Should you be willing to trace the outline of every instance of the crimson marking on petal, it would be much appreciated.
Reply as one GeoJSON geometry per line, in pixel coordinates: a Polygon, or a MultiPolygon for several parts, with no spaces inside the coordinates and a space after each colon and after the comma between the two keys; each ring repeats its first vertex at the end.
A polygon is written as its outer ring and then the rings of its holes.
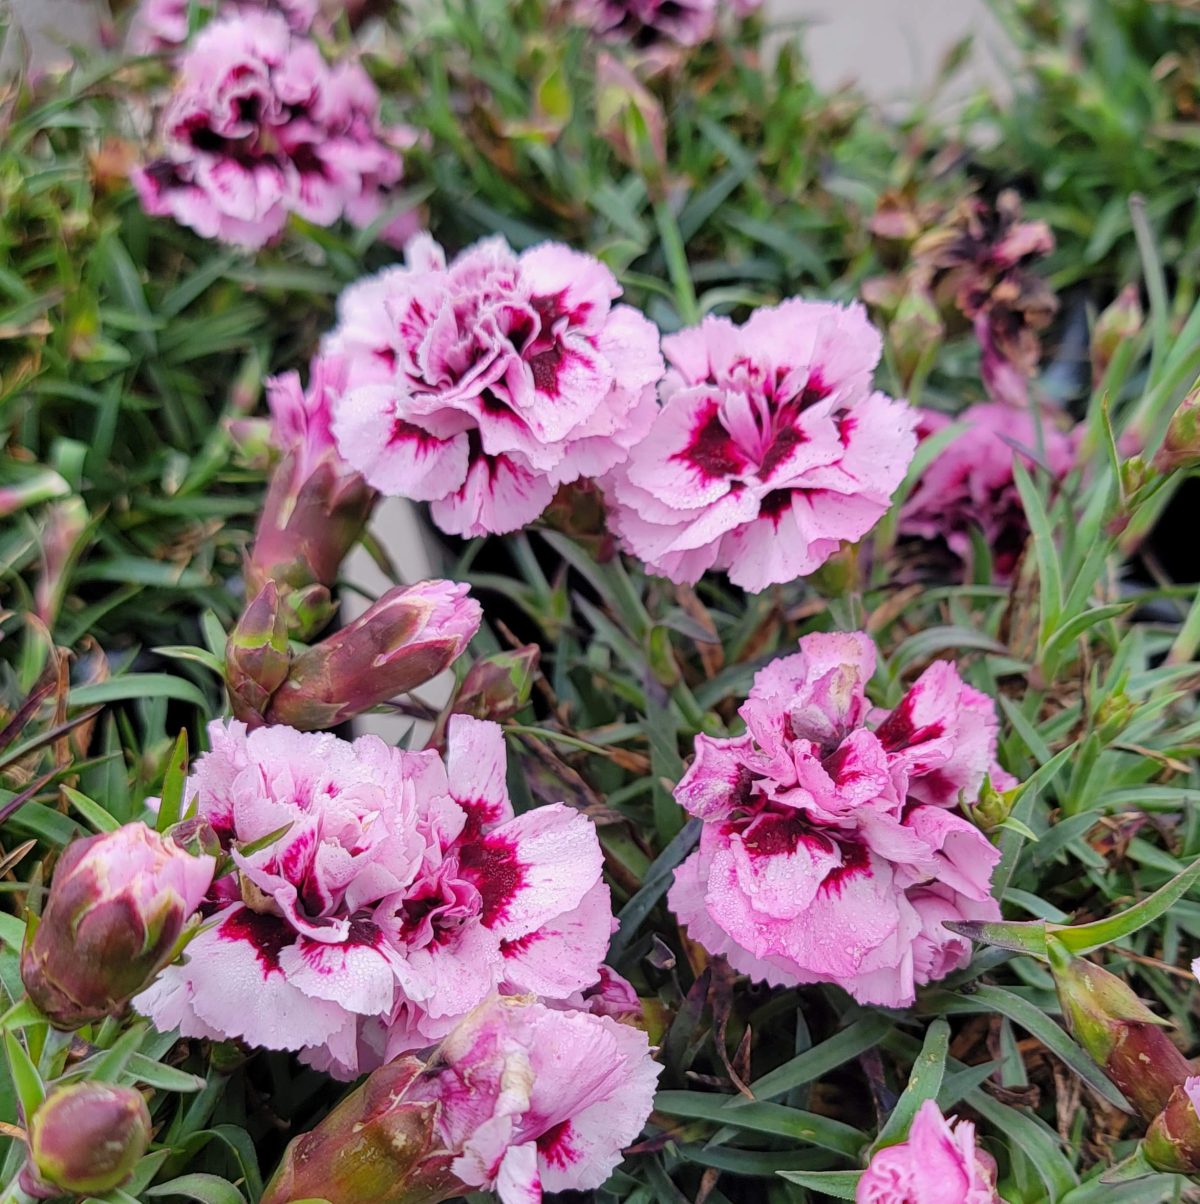
{"type": "Polygon", "coordinates": [[[502,956],[506,957],[517,956],[525,952],[542,937],[540,932],[536,931],[514,939],[502,941],[500,947],[502,956]]]}
{"type": "Polygon", "coordinates": [[[466,822],[460,835],[460,840],[465,843],[477,840],[482,835],[484,826],[497,822],[501,812],[501,804],[482,799],[464,800],[454,799],[466,814],[466,822]]]}
{"type": "Polygon", "coordinates": [[[944,734],[945,729],[943,723],[936,721],[917,728],[913,720],[912,711],[915,704],[911,693],[904,697],[900,704],[880,725],[875,734],[888,752],[902,751],[914,745],[936,739],[944,734]]]}
{"type": "Polygon", "coordinates": [[[777,489],[765,494],[760,503],[760,516],[771,519],[777,525],[782,515],[790,509],[792,497],[794,491],[789,489],[777,489]]]}
{"type": "Polygon", "coordinates": [[[854,752],[850,746],[842,745],[823,760],[823,767],[837,785],[842,787],[872,776],[854,760],[854,752]]]}
{"type": "Polygon", "coordinates": [[[807,434],[793,425],[788,425],[777,431],[761,462],[760,475],[765,478],[769,477],[794,448],[809,441],[807,434]]]}
{"type": "Polygon", "coordinates": [[[566,289],[554,295],[532,297],[529,305],[538,313],[542,323],[542,332],[546,334],[559,319],[566,317],[568,326],[573,327],[585,325],[594,307],[590,302],[582,302],[570,311],[564,308],[566,289]]]}
{"type": "Polygon", "coordinates": [[[348,933],[345,943],[357,947],[378,948],[382,942],[382,933],[379,927],[373,922],[360,916],[351,919],[348,933]]]}
{"type": "MultiPolygon", "coordinates": [[[[349,947],[377,949],[382,942],[382,933],[374,923],[361,917],[351,920],[349,933],[345,941],[335,948],[342,949],[349,947]]],[[[327,960],[328,954],[333,946],[306,938],[300,938],[300,952],[305,963],[318,974],[331,975],[339,971],[339,967],[327,960]]]]}
{"type": "Polygon", "coordinates": [[[394,420],[391,433],[389,437],[389,443],[393,444],[412,440],[417,442],[418,446],[422,449],[428,446],[434,446],[441,442],[437,438],[421,428],[405,420],[398,418],[394,420]]]}
{"type": "Polygon", "coordinates": [[[568,1118],[548,1130],[538,1138],[536,1143],[539,1152],[549,1165],[563,1169],[578,1161],[580,1156],[571,1142],[571,1122],[568,1118]]]}
{"type": "Polygon", "coordinates": [[[717,402],[712,402],[704,410],[694,428],[688,446],[682,451],[674,454],[671,458],[688,462],[707,477],[713,479],[740,472],[746,467],[746,460],[721,422],[717,402]]]}
{"type": "Polygon", "coordinates": [[[826,399],[832,392],[832,388],[826,385],[819,373],[812,373],[798,399],[800,409],[804,410],[826,399]]]}
{"type": "Polygon", "coordinates": [[[316,842],[316,832],[311,830],[286,847],[278,871],[289,881],[295,883],[303,877],[312,861],[312,855],[316,842]]]}
{"type": "Polygon", "coordinates": [[[250,944],[254,949],[265,980],[273,973],[280,973],[279,953],[296,942],[296,933],[278,917],[254,912],[247,908],[243,908],[226,919],[218,928],[218,936],[222,939],[250,944]]]}
{"type": "Polygon", "coordinates": [[[814,852],[827,853],[832,847],[830,840],[822,834],[807,830],[802,820],[797,816],[766,813],[760,816],[745,830],[744,845],[746,850],[753,855],[766,857],[792,854],[802,845],[814,852]]]}
{"type": "Polygon", "coordinates": [[[858,425],[858,421],[855,416],[847,412],[841,415],[838,420],[838,432],[840,441],[844,446],[848,446],[851,438],[858,425]]]}
{"type": "Polygon", "coordinates": [[[958,783],[953,780],[941,769],[936,769],[930,772],[918,775],[924,792],[929,791],[952,798],[957,798],[961,789],[958,783]]]}
{"type": "Polygon", "coordinates": [[[826,877],[821,885],[821,891],[840,893],[843,887],[849,879],[857,875],[868,877],[872,876],[869,854],[865,846],[856,843],[841,845],[843,860],[842,865],[832,870],[826,877]]]}
{"type": "Polygon", "coordinates": [[[518,860],[516,846],[505,839],[493,836],[464,846],[460,855],[460,863],[464,876],[478,889],[482,902],[482,922],[486,927],[504,919],[511,900],[525,883],[525,866],[518,860]]]}

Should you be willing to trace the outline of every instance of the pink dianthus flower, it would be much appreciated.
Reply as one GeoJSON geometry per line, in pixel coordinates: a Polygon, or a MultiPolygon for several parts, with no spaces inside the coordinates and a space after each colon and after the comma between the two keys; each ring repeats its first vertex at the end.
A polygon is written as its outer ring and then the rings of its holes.
{"type": "Polygon", "coordinates": [[[452,1171],[467,1186],[495,1191],[503,1204],[538,1204],[544,1192],[587,1190],[601,1186],[621,1161],[623,1148],[635,1142],[650,1114],[659,1067],[652,1058],[646,1033],[602,1015],[551,1009],[526,997],[498,997],[480,1008],[449,1034],[427,1072],[404,1093],[405,1101],[437,1103],[437,1132],[445,1148],[456,1153],[452,1171]]]}
{"type": "MultiPolygon", "coordinates": [[[[174,50],[187,42],[189,33],[189,12],[196,0],[142,0],[134,14],[130,25],[127,43],[130,53],[142,55],[174,50]]],[[[295,33],[307,33],[318,19],[319,0],[239,0],[236,4],[223,5],[224,12],[259,9],[280,12],[295,33]]],[[[220,6],[218,0],[199,4],[199,8],[215,10],[220,6]]]]}
{"type": "Polygon", "coordinates": [[[905,1142],[883,1148],[876,1153],[857,1184],[855,1204],[1001,1204],[995,1185],[996,1167],[991,1157],[977,1148],[974,1125],[967,1121],[948,1123],[933,1100],[927,1100],[919,1107],[905,1142]]]}
{"type": "Polygon", "coordinates": [[[447,763],[434,752],[399,751],[368,735],[348,744],[329,734],[301,733],[279,725],[250,732],[238,721],[210,726],[212,750],[199,759],[186,791],[231,854],[235,870],[215,883],[207,904],[208,925],[189,945],[183,963],[169,967],[134,1004],[160,1028],[198,1037],[243,1039],[253,1046],[302,1051],[305,1060],[348,1079],[406,1051],[431,1046],[495,989],[566,999],[597,982],[613,923],[597,833],[584,816],[559,803],[514,816],[505,785],[505,751],[499,726],[459,715],[450,719],[447,763]],[[261,848],[252,846],[282,829],[281,834],[261,848]]]}
{"type": "Polygon", "coordinates": [[[995,575],[1003,581],[1010,576],[1029,536],[1029,525],[1014,477],[1013,466],[1017,456],[1031,472],[1040,463],[1056,481],[1063,481],[1076,465],[1077,433],[1061,430],[1047,414],[1039,421],[1036,413],[997,402],[974,405],[953,419],[935,411],[921,412],[920,435],[924,439],[954,422],[966,426],[928,465],[900,512],[899,532],[942,543],[956,556],[965,561],[972,557],[971,531],[978,531],[991,551],[995,575]]]}
{"type": "MultiPolygon", "coordinates": [[[[379,94],[360,64],[351,60],[329,65],[313,40],[293,34],[282,14],[251,9],[217,19],[204,28],[181,58],[175,89],[160,121],[161,155],[131,175],[146,212],[170,216],[204,236],[256,249],[278,236],[292,213],[325,227],[344,216],[357,226],[368,226],[384,211],[389,191],[399,184],[403,173],[401,151],[412,144],[415,135],[404,127],[384,127],[379,117],[379,94]]],[[[417,229],[413,213],[395,217],[380,234],[390,241],[403,241],[417,229]]]]}
{"type": "Polygon", "coordinates": [[[577,0],[576,11],[581,22],[589,25],[596,34],[612,41],[626,43],[638,49],[656,48],[662,45],[691,47],[706,41],[712,37],[716,24],[718,7],[717,0],[577,0]]]}
{"type": "Polygon", "coordinates": [[[432,518],[446,532],[464,536],[509,533],[531,522],[549,505],[559,485],[608,472],[648,430],[656,409],[655,387],[663,369],[656,329],[631,307],[613,304],[621,288],[600,261],[558,244],[542,244],[517,255],[499,237],[477,243],[448,264],[439,245],[421,235],[407,249],[407,266],[389,269],[352,286],[339,299],[339,322],[326,347],[349,364],[349,388],[335,408],[334,432],[343,456],[380,492],[432,503],[432,518]]]}
{"type": "Polygon", "coordinates": [[[861,307],[792,300],[755,311],[742,327],[718,317],[662,340],[670,367],[661,390],[663,405],[649,432],[609,481],[610,522],[626,547],[653,572],[679,583],[694,583],[709,569],[725,569],[733,583],[753,592],[815,572],[846,540],[860,540],[883,516],[914,455],[917,411],[870,388],[882,343],[861,307]]]}
{"type": "Polygon", "coordinates": [[[925,671],[891,713],[871,707],[864,690],[875,669],[876,650],[866,633],[806,635],[798,651],[761,669],[740,712],[748,728],[732,740],[697,736],[695,760],[675,790],[676,801],[703,821],[699,847],[678,869],[668,902],[692,939],[745,974],[780,986],[824,981],[840,985],[861,1002],[900,1007],[913,1003],[915,986],[943,976],[966,961],[970,943],[941,927],[944,919],[996,919],[1000,913],[989,884],[999,853],[976,826],[951,810],[961,798],[973,802],[988,772],[1003,786],[1009,783],[994,763],[998,720],[991,699],[963,683],[952,663],[936,662],[925,671]]]}

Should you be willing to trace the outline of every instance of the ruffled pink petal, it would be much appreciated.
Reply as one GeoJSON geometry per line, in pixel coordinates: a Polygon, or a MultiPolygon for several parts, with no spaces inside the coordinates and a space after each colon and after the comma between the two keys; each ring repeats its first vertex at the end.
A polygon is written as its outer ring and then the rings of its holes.
{"type": "Polygon", "coordinates": [[[447,764],[449,791],[454,800],[467,812],[475,831],[486,831],[513,818],[513,811],[506,784],[507,761],[503,734],[499,724],[456,714],[448,721],[447,764]]]}
{"type": "Polygon", "coordinates": [[[537,808],[499,826],[474,843],[466,845],[461,854],[462,874],[477,887],[483,900],[483,923],[504,940],[515,940],[576,908],[600,877],[603,857],[593,825],[581,814],[560,803],[537,808]]]}
{"type": "Polygon", "coordinates": [[[490,534],[505,534],[519,529],[534,521],[553,500],[555,489],[547,477],[533,472],[506,455],[493,458],[478,457],[470,466],[465,483],[457,491],[434,502],[430,512],[438,526],[447,533],[469,538],[490,534]]]}
{"type": "Polygon", "coordinates": [[[524,936],[501,942],[504,981],[506,989],[534,994],[547,999],[564,999],[595,982],[599,965],[606,953],[615,924],[608,885],[600,881],[591,888],[577,907],[551,920],[524,936]]]}
{"type": "Polygon", "coordinates": [[[379,1016],[389,1013],[393,1007],[396,989],[393,957],[385,946],[380,931],[367,921],[355,921],[348,939],[338,944],[321,943],[303,937],[294,944],[280,951],[279,962],[281,969],[293,986],[309,997],[330,1001],[358,1015],[379,1016]]]}
{"type": "Polygon", "coordinates": [[[344,394],[337,404],[332,428],[341,454],[376,488],[388,495],[427,501],[441,498],[461,487],[466,480],[468,467],[468,438],[462,433],[443,440],[399,416],[398,393],[392,385],[363,385],[344,394]]]}

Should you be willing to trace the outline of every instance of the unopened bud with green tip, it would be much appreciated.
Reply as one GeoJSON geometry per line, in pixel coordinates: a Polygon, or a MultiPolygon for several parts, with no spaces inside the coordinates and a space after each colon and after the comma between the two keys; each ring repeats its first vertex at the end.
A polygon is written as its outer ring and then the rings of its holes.
{"type": "Polygon", "coordinates": [[[999,791],[993,785],[989,776],[985,776],[977,803],[970,810],[970,815],[982,831],[990,832],[1001,827],[1009,818],[1019,796],[1019,790],[999,791]]]}
{"type": "Polygon", "coordinates": [[[291,597],[315,586],[327,592],[335,583],[343,560],[360,536],[378,497],[376,493],[338,454],[332,432],[332,407],[345,388],[347,368],[341,359],[318,357],[312,362],[308,387],[304,390],[295,371],[267,381],[267,396],[273,419],[273,441],[283,454],[272,473],[246,566],[247,594],[255,597],[270,580],[277,585],[289,633],[297,639],[311,639],[331,617],[332,608],[290,605],[291,597]]]}
{"type": "Polygon", "coordinates": [[[172,826],[164,834],[174,843],[194,857],[207,856],[219,858],[223,853],[220,839],[216,831],[208,821],[197,817],[180,821],[172,826]]]}
{"type": "Polygon", "coordinates": [[[1165,1032],[1170,1023],[1153,1014],[1121,978],[1083,959],[1073,957],[1053,938],[1048,942],[1053,975],[1068,1028],[1077,1041],[1113,1081],[1140,1117],[1149,1121],[1165,1107],[1175,1088],[1191,1074],[1191,1066],[1165,1032]]]}
{"type": "Polygon", "coordinates": [[[621,60],[603,50],[597,57],[595,74],[596,84],[595,110],[598,133],[612,147],[620,160],[641,174],[654,193],[662,189],[666,166],[666,122],[662,106],[621,60]]]}
{"type": "Polygon", "coordinates": [[[131,998],[143,989],[175,954],[184,930],[209,888],[216,865],[213,855],[194,856],[142,823],[136,823],[70,843],[60,856],[40,920],[21,953],[21,978],[31,999],[57,1028],[68,1030],[120,1013],[131,998]]]}
{"type": "Polygon", "coordinates": [[[50,1198],[66,1194],[81,1196],[101,1196],[128,1183],[149,1145],[152,1132],[151,1120],[143,1095],[133,1087],[86,1080],[55,1088],[37,1109],[29,1123],[29,1163],[22,1183],[34,1195],[50,1198]]]}
{"type": "Polygon", "coordinates": [[[857,589],[859,582],[858,550],[857,545],[849,542],[843,542],[840,546],[809,578],[810,583],[822,597],[833,599],[844,598],[857,589]]]}
{"type": "Polygon", "coordinates": [[[228,639],[226,650],[226,681],[233,711],[237,717],[264,714],[275,691],[286,681],[291,659],[287,625],[280,604],[279,591],[274,581],[268,580],[247,607],[228,639]]]}
{"type": "Polygon", "coordinates": [[[532,644],[477,659],[466,674],[451,704],[451,712],[499,722],[513,717],[528,704],[538,667],[540,652],[538,646],[532,644]]]}
{"type": "Polygon", "coordinates": [[[262,710],[238,709],[238,699],[234,700],[235,715],[249,723],[280,723],[302,730],[328,729],[429,681],[461,655],[478,629],[482,616],[479,604],[469,597],[466,585],[443,581],[426,581],[410,587],[396,587],[341,630],[293,657],[285,680],[262,710]]]}
{"type": "Polygon", "coordinates": [[[1200,387],[1188,394],[1171,417],[1163,442],[1153,458],[1153,466],[1163,473],[1200,467],[1200,387]]]}
{"type": "Polygon", "coordinates": [[[449,1168],[455,1156],[445,1150],[436,1130],[437,1103],[404,1100],[405,1089],[426,1070],[419,1060],[407,1056],[378,1069],[356,1090],[346,1097],[316,1128],[292,1141],[263,1195],[260,1204],[288,1204],[302,1200],[323,1200],[330,1204],[434,1204],[461,1195],[463,1186],[449,1168]]]}
{"type": "Polygon", "coordinates": [[[1141,1149],[1146,1161],[1158,1171],[1196,1175],[1200,1172],[1200,1076],[1189,1076],[1175,1088],[1163,1109],[1150,1125],[1141,1149]]]}
{"type": "Polygon", "coordinates": [[[1122,345],[1137,336],[1144,322],[1144,316],[1140,302],[1138,286],[1130,284],[1126,286],[1112,303],[1099,315],[1093,328],[1090,347],[1093,385],[1098,386],[1102,381],[1113,359],[1122,345]]]}
{"type": "Polygon", "coordinates": [[[945,325],[933,299],[925,290],[917,288],[905,292],[888,327],[888,336],[895,368],[904,389],[908,390],[925,375],[945,337],[945,325]]]}
{"type": "Polygon", "coordinates": [[[1096,709],[1095,722],[1096,732],[1102,741],[1107,744],[1118,737],[1132,720],[1138,707],[1123,689],[1118,689],[1104,698],[1096,709]]]}

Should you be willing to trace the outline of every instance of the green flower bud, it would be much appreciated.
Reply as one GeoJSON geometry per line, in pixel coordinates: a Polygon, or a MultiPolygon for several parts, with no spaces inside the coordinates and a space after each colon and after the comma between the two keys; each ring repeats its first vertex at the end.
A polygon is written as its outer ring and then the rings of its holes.
{"type": "Polygon", "coordinates": [[[1154,467],[1163,472],[1200,467],[1200,389],[1193,389],[1181,403],[1172,417],[1162,444],[1153,459],[1154,467]]]}
{"type": "Polygon", "coordinates": [[[1072,1035],[1111,1078],[1140,1116],[1148,1121],[1165,1107],[1173,1091],[1190,1073],[1190,1065],[1163,1030],[1169,1024],[1152,1013],[1119,977],[1085,960],[1071,957],[1062,951],[1052,959],[1052,969],[1064,1016],[1072,1035]]]}
{"type": "Polygon", "coordinates": [[[247,607],[229,638],[226,651],[226,683],[235,717],[247,722],[260,722],[274,694],[287,678],[290,660],[287,624],[275,581],[268,580],[247,607]]]}
{"type": "Polygon", "coordinates": [[[517,649],[480,658],[470,668],[457,692],[451,708],[453,713],[466,714],[476,718],[502,721],[516,715],[529,701],[540,655],[537,645],[526,645],[517,649]]]}
{"type": "Polygon", "coordinates": [[[464,1188],[450,1170],[452,1155],[440,1150],[435,1125],[437,1104],[422,1102],[405,1102],[402,1095],[410,1082],[425,1070],[421,1062],[409,1056],[393,1062],[374,1072],[360,1087],[345,1098],[314,1130],[295,1139],[288,1147],[279,1168],[265,1190],[261,1204],[287,1204],[304,1199],[320,1199],[333,1204],[434,1204],[460,1195],[464,1188]]]}

